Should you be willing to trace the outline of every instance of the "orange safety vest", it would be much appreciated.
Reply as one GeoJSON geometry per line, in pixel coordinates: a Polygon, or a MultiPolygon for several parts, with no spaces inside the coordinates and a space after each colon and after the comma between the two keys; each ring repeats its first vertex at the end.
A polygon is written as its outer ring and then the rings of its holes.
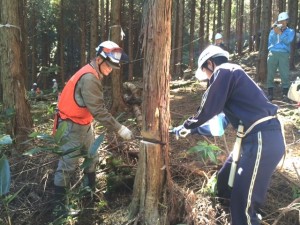
{"type": "Polygon", "coordinates": [[[60,96],[60,98],[58,104],[59,115],[61,119],[69,119],[78,124],[85,125],[87,125],[91,123],[93,119],[93,117],[86,107],[79,106],[76,101],[75,98],[75,91],[76,85],[79,79],[84,75],[88,73],[90,73],[94,75],[99,79],[99,77],[97,71],[89,64],[87,64],[74,74],[67,83],[64,88],[60,96]]]}

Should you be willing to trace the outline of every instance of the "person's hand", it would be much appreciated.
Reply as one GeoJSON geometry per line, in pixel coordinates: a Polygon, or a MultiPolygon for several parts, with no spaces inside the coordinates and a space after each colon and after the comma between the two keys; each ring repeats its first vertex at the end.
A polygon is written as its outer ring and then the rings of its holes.
{"type": "Polygon", "coordinates": [[[281,28],[279,27],[274,27],[274,30],[276,34],[281,34],[282,32],[281,28]]]}
{"type": "Polygon", "coordinates": [[[133,134],[126,126],[122,125],[118,132],[118,133],[122,138],[126,140],[130,140],[133,139],[133,134]]]}
{"type": "Polygon", "coordinates": [[[173,132],[176,136],[177,141],[178,140],[180,136],[181,137],[185,137],[192,132],[190,131],[192,130],[187,129],[182,125],[179,126],[172,129],[172,134],[173,132]]]}

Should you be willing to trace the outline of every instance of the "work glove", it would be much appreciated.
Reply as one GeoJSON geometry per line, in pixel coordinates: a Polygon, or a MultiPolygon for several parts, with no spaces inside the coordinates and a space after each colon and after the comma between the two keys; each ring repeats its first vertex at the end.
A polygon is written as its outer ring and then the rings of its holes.
{"type": "Polygon", "coordinates": [[[176,135],[176,138],[178,141],[179,137],[186,137],[189,133],[190,135],[191,131],[190,129],[187,129],[182,125],[179,126],[174,128],[170,131],[176,135]]]}
{"type": "Polygon", "coordinates": [[[123,139],[128,140],[133,139],[133,134],[126,126],[122,125],[120,129],[119,128],[118,133],[123,139]]]}

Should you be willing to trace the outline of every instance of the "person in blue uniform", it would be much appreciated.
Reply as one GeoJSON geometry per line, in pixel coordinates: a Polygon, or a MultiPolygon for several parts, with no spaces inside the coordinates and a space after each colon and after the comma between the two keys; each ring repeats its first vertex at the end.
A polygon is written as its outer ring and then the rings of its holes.
{"type": "MultiPolygon", "coordinates": [[[[272,175],[283,155],[285,150],[285,143],[280,122],[276,117],[278,107],[270,102],[263,91],[245,72],[239,65],[228,62],[229,58],[229,53],[217,46],[210,45],[200,54],[198,62],[198,68],[195,75],[199,80],[209,79],[210,85],[203,95],[200,105],[195,115],[189,118],[180,126],[174,129],[176,134],[197,133],[201,134],[200,128],[214,117],[223,113],[232,126],[237,129],[239,125],[243,126],[245,132],[237,134],[242,138],[240,159],[237,163],[237,166],[232,187],[228,185],[228,181],[232,162],[232,154],[230,154],[223,166],[218,173],[217,187],[218,197],[230,199],[231,225],[257,225],[261,223],[257,213],[259,208],[263,206],[270,181],[272,175]]],[[[201,132],[205,135],[210,133],[201,132]]]]}
{"type": "Polygon", "coordinates": [[[269,50],[267,62],[267,79],[268,97],[271,102],[273,99],[274,80],[276,73],[278,67],[281,80],[282,96],[282,100],[286,102],[290,102],[289,101],[287,96],[290,85],[289,63],[291,47],[291,43],[293,42],[295,35],[295,31],[288,27],[289,16],[287,12],[282,12],[278,15],[278,19],[275,23],[270,31],[268,39],[268,50],[269,50]]]}

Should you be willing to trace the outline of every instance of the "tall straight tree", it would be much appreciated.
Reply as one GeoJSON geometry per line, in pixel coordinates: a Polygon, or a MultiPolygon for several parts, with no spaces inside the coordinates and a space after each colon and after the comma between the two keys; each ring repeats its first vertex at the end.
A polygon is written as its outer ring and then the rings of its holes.
{"type": "Polygon", "coordinates": [[[196,4],[196,0],[191,0],[190,3],[190,10],[191,15],[190,22],[190,36],[189,53],[189,66],[191,70],[193,70],[195,61],[194,58],[194,46],[195,22],[195,18],[196,4]]]}
{"type": "Polygon", "coordinates": [[[141,217],[141,224],[145,224],[157,225],[168,224],[166,217],[166,209],[160,206],[166,205],[166,189],[169,176],[167,176],[169,169],[169,160],[168,156],[169,148],[169,138],[168,129],[170,120],[169,101],[169,83],[170,79],[169,68],[171,40],[170,41],[171,31],[171,10],[172,0],[149,0],[145,2],[143,20],[142,35],[143,39],[142,44],[142,49],[144,54],[143,77],[144,84],[143,101],[142,136],[148,138],[157,140],[166,143],[161,144],[143,141],[140,142],[140,149],[138,165],[135,180],[132,201],[130,205],[130,214],[132,218],[136,217],[139,213],[141,217]]]}
{"type": "Polygon", "coordinates": [[[255,7],[256,5],[255,12],[255,20],[254,24],[255,38],[255,51],[258,51],[259,49],[261,38],[261,7],[262,3],[260,2],[263,0],[256,0],[256,2],[255,7]]]}
{"type": "Polygon", "coordinates": [[[230,52],[230,36],[231,20],[231,0],[225,0],[224,5],[224,42],[230,52]]]}
{"type": "Polygon", "coordinates": [[[259,50],[257,66],[257,75],[256,80],[262,82],[266,81],[267,68],[267,64],[268,46],[268,37],[270,28],[272,1],[273,0],[266,0],[262,1],[262,18],[261,29],[262,31],[261,36],[261,40],[259,50]]]}
{"type": "Polygon", "coordinates": [[[200,15],[199,22],[199,52],[201,52],[203,51],[205,47],[205,42],[204,44],[205,40],[205,36],[204,34],[205,34],[204,30],[205,26],[205,16],[206,18],[205,12],[206,2],[205,0],[201,0],[200,7],[200,13],[199,17],[200,15]]]}
{"type": "Polygon", "coordinates": [[[253,51],[253,38],[254,20],[255,5],[254,2],[256,0],[250,0],[250,10],[249,27],[249,36],[248,40],[249,44],[249,52],[253,51]]]}
{"type": "Polygon", "coordinates": [[[64,23],[64,1],[66,0],[60,0],[59,11],[59,26],[58,30],[59,30],[58,34],[59,58],[60,74],[60,78],[63,85],[65,82],[65,61],[65,57],[64,59],[65,53],[65,46],[64,39],[65,41],[64,23]]]}
{"type": "MultiPolygon", "coordinates": [[[[134,59],[133,58],[133,50],[134,46],[133,45],[134,41],[133,32],[133,24],[134,6],[134,0],[129,0],[129,12],[128,33],[128,42],[131,43],[128,47],[128,55],[130,60],[134,59]]],[[[128,79],[130,81],[134,80],[133,79],[133,65],[131,62],[129,65],[129,69],[128,74],[129,72],[128,79]]]]}
{"type": "Polygon", "coordinates": [[[244,0],[238,0],[237,3],[238,4],[237,7],[238,9],[236,17],[237,17],[236,21],[237,21],[236,33],[237,41],[237,51],[238,55],[240,55],[242,54],[243,46],[243,25],[244,15],[243,17],[244,11],[244,0]]]}
{"type": "MultiPolygon", "coordinates": [[[[82,67],[87,63],[86,46],[86,36],[87,38],[86,32],[87,34],[86,23],[87,20],[86,15],[86,5],[87,5],[84,1],[80,1],[80,6],[79,15],[80,19],[79,23],[80,29],[80,67],[82,67]]],[[[95,53],[95,50],[94,51],[95,53]]]]}
{"type": "Polygon", "coordinates": [[[24,22],[23,11],[19,6],[19,0],[0,0],[0,25],[1,23],[0,32],[0,65],[1,83],[3,90],[3,111],[13,115],[9,120],[6,132],[15,138],[17,144],[19,144],[26,139],[33,125],[30,112],[30,108],[26,98],[24,78],[24,63],[25,61],[22,52],[22,40],[23,30],[21,30],[21,21],[24,22]]]}
{"type": "Polygon", "coordinates": [[[98,0],[89,0],[91,1],[90,8],[91,15],[90,22],[91,20],[90,33],[90,59],[94,58],[96,53],[95,49],[99,44],[98,31],[98,27],[99,9],[99,5],[98,0]]]}
{"type": "MultiPolygon", "coordinates": [[[[121,12],[122,0],[112,0],[111,3],[111,24],[110,28],[109,33],[112,36],[108,37],[108,38],[116,43],[120,46],[122,47],[121,32],[122,31],[121,24],[121,12]]],[[[112,77],[112,87],[113,85],[112,92],[112,106],[111,110],[112,114],[115,114],[116,112],[123,111],[126,107],[125,103],[122,97],[122,83],[121,70],[114,70],[113,69],[111,79],[112,77]]]]}
{"type": "MultiPolygon", "coordinates": [[[[289,0],[288,2],[288,6],[289,20],[289,24],[288,24],[292,29],[296,30],[298,18],[298,3],[297,1],[289,0]]],[[[294,38],[294,40],[291,44],[290,62],[290,69],[295,69],[295,61],[294,63],[295,56],[296,42],[296,38],[294,38]]]]}

